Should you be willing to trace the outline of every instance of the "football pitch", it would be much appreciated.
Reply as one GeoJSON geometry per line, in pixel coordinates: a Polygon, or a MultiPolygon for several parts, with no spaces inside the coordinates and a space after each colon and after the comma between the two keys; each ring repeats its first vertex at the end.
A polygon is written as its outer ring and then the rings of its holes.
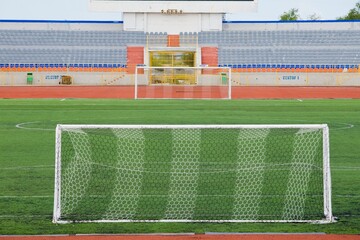
{"type": "Polygon", "coordinates": [[[360,100],[215,100],[101,100],[79,99],[24,100],[1,99],[0,107],[0,235],[50,234],[127,233],[193,233],[216,232],[314,232],[360,234],[360,100]],[[333,215],[338,217],[338,222],[330,224],[258,223],[82,223],[58,225],[52,223],[53,200],[54,190],[55,128],[58,123],[65,124],[262,124],[328,124],[330,129],[330,153],[332,184],[333,215]]]}

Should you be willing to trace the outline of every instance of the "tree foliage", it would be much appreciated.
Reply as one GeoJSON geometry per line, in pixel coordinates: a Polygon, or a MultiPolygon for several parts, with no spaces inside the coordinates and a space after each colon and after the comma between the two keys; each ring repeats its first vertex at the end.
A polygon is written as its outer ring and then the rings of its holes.
{"type": "Polygon", "coordinates": [[[350,9],[347,15],[342,17],[337,18],[337,20],[360,20],[360,2],[356,3],[356,4],[355,8],[350,9]]]}
{"type": "Polygon", "coordinates": [[[320,20],[321,18],[321,16],[315,13],[314,13],[308,16],[309,21],[310,20],[315,20],[313,21],[317,20],[320,20]]]}
{"type": "Polygon", "coordinates": [[[283,21],[295,21],[300,19],[299,10],[294,8],[290,9],[289,11],[285,12],[281,15],[280,16],[280,20],[283,21]]]}
{"type": "MultiPolygon", "coordinates": [[[[357,2],[354,8],[350,9],[347,15],[337,18],[337,20],[360,20],[360,1],[358,2],[357,2]]],[[[283,21],[294,21],[302,19],[300,17],[299,10],[295,8],[293,8],[288,11],[284,12],[281,16],[280,14],[280,20],[283,21]]],[[[321,16],[315,13],[307,17],[311,20],[317,20],[321,19],[321,16]]]]}

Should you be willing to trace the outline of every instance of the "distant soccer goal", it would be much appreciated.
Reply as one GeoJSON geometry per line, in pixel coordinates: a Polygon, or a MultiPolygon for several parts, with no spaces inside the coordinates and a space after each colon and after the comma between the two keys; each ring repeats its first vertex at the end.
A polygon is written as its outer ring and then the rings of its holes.
{"type": "Polygon", "coordinates": [[[150,221],[169,222],[333,222],[331,202],[331,187],[329,153],[329,134],[327,125],[58,125],[56,131],[56,160],[54,210],[53,223],[82,222],[145,222],[150,221]]]}
{"type": "Polygon", "coordinates": [[[157,67],[137,66],[135,73],[135,99],[231,99],[231,68],[225,67],[157,67]]]}

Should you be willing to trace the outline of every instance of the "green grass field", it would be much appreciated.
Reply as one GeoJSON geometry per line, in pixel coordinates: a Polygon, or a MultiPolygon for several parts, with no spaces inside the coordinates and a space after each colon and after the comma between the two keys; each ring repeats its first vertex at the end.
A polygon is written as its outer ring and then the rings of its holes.
{"type": "Polygon", "coordinates": [[[83,100],[77,99],[55,100],[17,100],[1,99],[0,105],[0,234],[46,234],[115,233],[193,232],[197,233],[210,232],[315,232],[338,233],[360,233],[360,100],[257,100],[207,101],[153,100],[83,100]],[[314,124],[327,123],[330,128],[330,141],[333,194],[333,214],[340,219],[337,223],[321,225],[312,224],[254,223],[115,223],[108,224],[85,223],[58,225],[52,223],[54,183],[54,163],[55,127],[57,123],[70,124],[314,124]]]}

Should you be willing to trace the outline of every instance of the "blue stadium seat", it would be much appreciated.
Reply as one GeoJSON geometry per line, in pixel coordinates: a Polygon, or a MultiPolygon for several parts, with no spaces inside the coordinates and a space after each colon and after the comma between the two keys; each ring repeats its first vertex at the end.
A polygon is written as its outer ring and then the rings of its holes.
{"type": "MultiPolygon", "coordinates": [[[[226,29],[222,31],[213,31],[196,33],[188,32],[181,32],[181,37],[194,37],[202,47],[213,44],[218,46],[219,54],[218,64],[235,68],[263,68],[289,66],[295,65],[295,69],[311,68],[336,69],[345,68],[352,69],[357,68],[360,61],[360,47],[359,43],[360,35],[360,30],[293,30],[232,30],[226,29]]],[[[81,64],[88,63],[90,67],[105,62],[107,63],[106,67],[126,67],[127,57],[126,46],[130,44],[146,46],[148,36],[156,37],[156,41],[166,47],[167,39],[167,33],[160,32],[147,34],[140,32],[132,32],[117,30],[55,30],[51,29],[45,30],[8,30],[0,29],[0,63],[3,69],[10,62],[12,67],[22,67],[14,64],[33,64],[33,67],[45,67],[45,63],[52,67],[64,67],[68,64],[81,64]]]]}

